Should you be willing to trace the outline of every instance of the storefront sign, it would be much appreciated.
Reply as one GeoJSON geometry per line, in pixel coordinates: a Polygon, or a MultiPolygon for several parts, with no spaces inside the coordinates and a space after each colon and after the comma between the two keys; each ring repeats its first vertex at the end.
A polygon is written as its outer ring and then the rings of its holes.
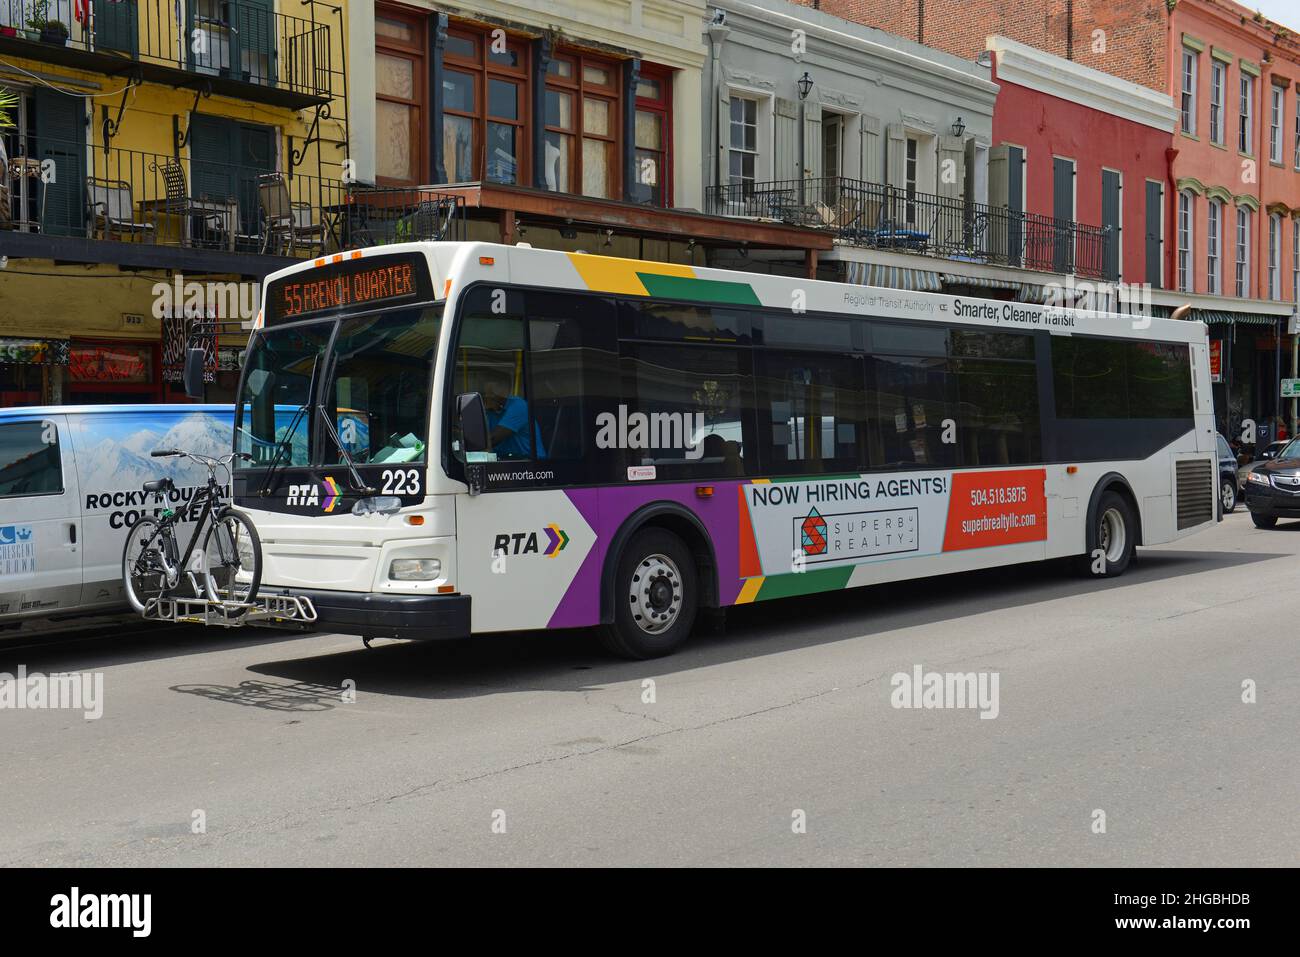
{"type": "Polygon", "coordinates": [[[218,364],[215,332],[196,333],[196,323],[215,322],[215,313],[208,309],[205,315],[200,315],[198,310],[187,310],[187,314],[182,316],[166,314],[162,317],[163,366],[163,379],[170,382],[182,382],[186,350],[190,347],[201,347],[205,350],[204,381],[210,383],[215,381],[218,364]]]}
{"type": "Polygon", "coordinates": [[[1210,378],[1212,383],[1219,383],[1223,381],[1222,376],[1222,364],[1223,340],[1209,340],[1209,349],[1210,378]]]}
{"type": "Polygon", "coordinates": [[[69,361],[69,340],[52,340],[17,338],[0,338],[0,363],[46,365],[67,365],[69,361]]]}
{"type": "Polygon", "coordinates": [[[152,348],[146,345],[78,343],[72,345],[69,366],[69,378],[73,383],[149,384],[152,380],[152,348]]]}
{"type": "Polygon", "coordinates": [[[1300,379],[1285,378],[1281,380],[1281,398],[1300,398],[1300,379]]]}

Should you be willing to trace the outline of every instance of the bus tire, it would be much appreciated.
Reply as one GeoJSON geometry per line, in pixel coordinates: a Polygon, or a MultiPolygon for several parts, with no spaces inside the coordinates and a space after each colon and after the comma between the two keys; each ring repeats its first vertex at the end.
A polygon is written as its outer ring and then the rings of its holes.
{"type": "Polygon", "coordinates": [[[1089,519],[1087,534],[1087,553],[1080,558],[1080,569],[1089,576],[1099,578],[1111,578],[1120,576],[1127,570],[1134,556],[1137,536],[1137,522],[1127,498],[1110,489],[1100,496],[1089,519]]]}
{"type": "Polygon", "coordinates": [[[680,538],[662,528],[648,528],[635,533],[619,556],[614,583],[614,621],[600,627],[599,636],[604,647],[615,655],[632,659],[647,659],[672,654],[689,636],[698,608],[698,582],[694,558],[680,538]]]}
{"type": "Polygon", "coordinates": [[[1251,512],[1252,521],[1255,527],[1261,529],[1270,529],[1276,526],[1278,519],[1277,515],[1257,512],[1251,512]]]}

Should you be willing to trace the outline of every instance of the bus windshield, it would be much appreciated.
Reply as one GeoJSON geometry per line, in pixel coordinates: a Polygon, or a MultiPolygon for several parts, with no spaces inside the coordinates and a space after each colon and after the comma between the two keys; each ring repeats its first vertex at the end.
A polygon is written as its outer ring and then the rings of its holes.
{"type": "Polygon", "coordinates": [[[303,324],[257,332],[250,347],[237,410],[237,451],[251,453],[253,461],[238,463],[240,468],[265,468],[277,459],[281,466],[345,465],[344,451],[358,464],[425,462],[427,454],[430,394],[442,306],[427,306],[303,324]],[[320,408],[333,423],[340,449],[320,422],[320,408]]]}

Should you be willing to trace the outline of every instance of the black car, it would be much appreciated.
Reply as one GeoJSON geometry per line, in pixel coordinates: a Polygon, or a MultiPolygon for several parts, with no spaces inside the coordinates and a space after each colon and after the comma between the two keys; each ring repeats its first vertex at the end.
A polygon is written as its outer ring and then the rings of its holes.
{"type": "Polygon", "coordinates": [[[1300,519],[1300,440],[1291,440],[1274,458],[1254,464],[1246,475],[1245,490],[1245,503],[1256,526],[1260,528],[1272,528],[1279,518],[1300,519]]]}

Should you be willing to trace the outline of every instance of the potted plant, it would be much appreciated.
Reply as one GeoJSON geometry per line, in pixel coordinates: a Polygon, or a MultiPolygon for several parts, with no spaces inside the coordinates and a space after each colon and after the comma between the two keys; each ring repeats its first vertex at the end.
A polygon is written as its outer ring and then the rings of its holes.
{"type": "Polygon", "coordinates": [[[40,34],[41,42],[57,45],[66,45],[69,35],[69,28],[59,20],[47,20],[41,29],[40,34]]]}

